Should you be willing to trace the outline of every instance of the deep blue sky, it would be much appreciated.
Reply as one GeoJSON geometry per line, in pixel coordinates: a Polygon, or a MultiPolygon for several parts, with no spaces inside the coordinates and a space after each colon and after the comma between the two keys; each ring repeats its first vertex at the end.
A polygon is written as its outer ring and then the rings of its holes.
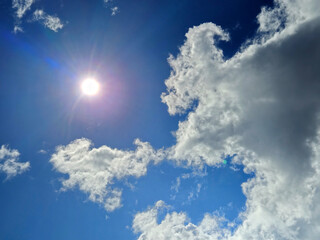
{"type": "MultiPolygon", "coordinates": [[[[102,0],[88,1],[37,1],[37,6],[49,13],[55,14],[67,24],[57,34],[35,22],[25,21],[22,25],[24,32],[16,34],[12,32],[15,20],[11,1],[5,0],[0,3],[0,110],[2,114],[0,128],[0,145],[7,144],[21,153],[20,161],[31,161],[31,170],[0,184],[0,239],[80,239],[132,239],[136,237],[129,228],[134,214],[161,199],[172,205],[178,211],[186,211],[192,220],[199,222],[204,213],[226,208],[231,201],[233,206],[224,213],[232,220],[244,206],[245,199],[241,192],[240,184],[248,178],[242,171],[235,172],[226,167],[219,169],[206,169],[208,176],[191,178],[182,182],[180,191],[174,201],[169,197],[174,193],[170,188],[181,174],[191,171],[165,163],[150,168],[147,175],[138,180],[127,179],[135,185],[135,190],[125,187],[123,195],[123,207],[111,213],[106,213],[103,208],[87,200],[87,196],[78,191],[59,192],[61,175],[53,171],[49,159],[56,146],[83,137],[91,139],[97,147],[103,145],[119,148],[130,149],[135,138],[150,142],[155,148],[168,147],[176,142],[171,132],[177,129],[179,119],[186,116],[169,116],[166,105],[161,103],[160,96],[165,90],[164,80],[171,74],[166,57],[178,54],[178,47],[183,44],[188,28],[207,22],[213,22],[230,32],[231,42],[220,44],[227,58],[232,56],[243,42],[254,34],[257,28],[256,17],[262,5],[270,5],[272,1],[242,0],[205,0],[147,0],[135,1],[113,0],[120,10],[116,16],[112,16],[102,0]],[[99,98],[79,98],[78,86],[81,78],[94,72],[109,93],[99,98]],[[202,183],[202,190],[197,198],[186,204],[187,195],[196,188],[197,183],[202,183]],[[49,152],[45,155],[37,153],[41,148],[49,152]],[[153,184],[157,184],[158,191],[153,191],[153,184]]],[[[6,177],[1,174],[1,181],[6,177]]]]}

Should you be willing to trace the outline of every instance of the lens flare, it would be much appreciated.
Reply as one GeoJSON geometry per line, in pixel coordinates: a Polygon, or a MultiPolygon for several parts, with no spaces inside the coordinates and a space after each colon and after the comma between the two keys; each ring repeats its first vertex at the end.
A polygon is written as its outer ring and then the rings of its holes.
{"type": "Polygon", "coordinates": [[[89,78],[85,80],[84,80],[81,85],[82,92],[86,95],[92,96],[97,94],[99,91],[100,86],[98,82],[94,79],[93,78],[89,78]]]}

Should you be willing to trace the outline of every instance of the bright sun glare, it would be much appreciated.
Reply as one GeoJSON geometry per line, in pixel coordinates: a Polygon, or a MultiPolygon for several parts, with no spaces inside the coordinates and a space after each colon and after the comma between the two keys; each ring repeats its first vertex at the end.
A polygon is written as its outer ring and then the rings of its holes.
{"type": "Polygon", "coordinates": [[[92,78],[87,78],[89,79],[84,80],[81,85],[82,92],[86,95],[96,95],[98,93],[99,89],[99,84],[96,80],[92,78]]]}

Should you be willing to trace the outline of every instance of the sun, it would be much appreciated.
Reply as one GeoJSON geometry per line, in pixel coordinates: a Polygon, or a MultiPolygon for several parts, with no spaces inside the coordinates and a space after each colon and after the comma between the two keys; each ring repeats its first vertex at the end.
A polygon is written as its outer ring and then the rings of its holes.
{"type": "Polygon", "coordinates": [[[81,84],[81,89],[83,93],[83,94],[91,96],[96,95],[99,91],[100,86],[99,82],[92,78],[86,78],[81,84]]]}

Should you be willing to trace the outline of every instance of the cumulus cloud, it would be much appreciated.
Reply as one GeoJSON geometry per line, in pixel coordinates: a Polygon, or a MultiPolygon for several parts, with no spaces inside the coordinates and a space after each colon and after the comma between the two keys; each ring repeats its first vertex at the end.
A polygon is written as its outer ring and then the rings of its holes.
{"type": "Polygon", "coordinates": [[[135,144],[137,147],[135,151],[128,151],[113,149],[107,146],[102,146],[98,148],[92,148],[92,142],[87,139],[78,139],[65,146],[58,146],[55,154],[53,154],[50,160],[56,170],[69,176],[62,181],[62,190],[70,189],[77,187],[82,191],[88,194],[91,201],[96,202],[104,206],[107,211],[112,211],[121,206],[121,189],[113,188],[112,186],[116,180],[120,180],[132,176],[137,178],[146,174],[148,164],[152,162],[156,164],[163,159],[164,155],[162,150],[156,151],[147,143],[135,139],[135,144]]]}
{"type": "Polygon", "coordinates": [[[19,162],[19,158],[20,154],[17,149],[9,149],[6,145],[2,145],[0,149],[0,172],[4,173],[7,175],[7,179],[11,178],[26,171],[30,168],[30,163],[28,162],[19,162]]]}
{"type": "Polygon", "coordinates": [[[157,221],[158,213],[170,207],[160,200],[151,208],[144,212],[137,213],[134,218],[133,223],[133,229],[135,233],[141,233],[138,239],[141,240],[171,240],[179,239],[190,240],[199,239],[203,240],[216,239],[225,239],[230,236],[230,230],[224,229],[222,227],[227,221],[222,217],[217,214],[206,214],[201,222],[197,225],[190,222],[185,212],[176,213],[176,212],[167,213],[164,218],[159,224],[157,221]]]}
{"type": "MultiPolygon", "coordinates": [[[[176,134],[177,144],[170,149],[169,158],[189,166],[219,166],[226,155],[238,154],[233,159],[233,164],[243,164],[246,172],[254,172],[256,177],[241,185],[247,198],[246,209],[240,216],[243,222],[230,236],[224,236],[223,239],[316,239],[320,234],[320,214],[318,204],[320,200],[319,189],[319,141],[320,71],[319,67],[320,57],[320,21],[319,16],[320,2],[313,0],[296,1],[277,0],[274,9],[263,8],[258,18],[260,25],[259,31],[269,34],[258,33],[256,38],[228,61],[223,56],[222,50],[217,47],[216,40],[228,40],[228,34],[213,23],[206,23],[190,29],[178,56],[169,58],[169,63],[172,68],[171,76],[166,80],[167,92],[162,95],[162,101],[168,105],[169,114],[178,114],[190,110],[185,121],[180,122],[176,134]]],[[[142,236],[148,234],[148,230],[140,230],[142,236]]],[[[190,239],[203,239],[196,236],[190,239]]],[[[209,239],[222,239],[213,236],[209,239]]]]}
{"type": "Polygon", "coordinates": [[[37,9],[33,14],[33,20],[41,22],[44,26],[50,29],[55,32],[58,32],[58,30],[63,28],[64,26],[60,19],[58,17],[52,16],[46,13],[42,10],[37,9]]]}

